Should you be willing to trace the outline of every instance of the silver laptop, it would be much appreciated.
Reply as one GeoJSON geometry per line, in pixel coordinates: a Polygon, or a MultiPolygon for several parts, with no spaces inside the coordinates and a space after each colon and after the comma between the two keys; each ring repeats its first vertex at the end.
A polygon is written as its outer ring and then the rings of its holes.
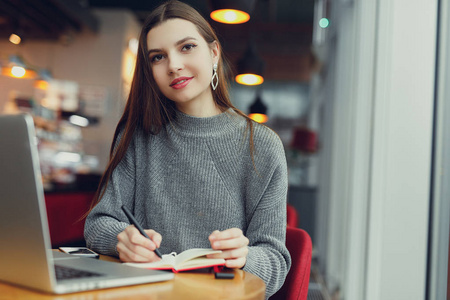
{"type": "Polygon", "coordinates": [[[22,114],[18,115],[0,115],[0,281],[6,282],[47,292],[60,294],[88,290],[145,283],[169,280],[173,278],[174,274],[170,272],[135,268],[117,263],[79,257],[51,250],[49,231],[36,142],[33,120],[30,115],[22,114]],[[75,273],[75,278],[58,279],[61,270],[65,273],[75,273]]]}

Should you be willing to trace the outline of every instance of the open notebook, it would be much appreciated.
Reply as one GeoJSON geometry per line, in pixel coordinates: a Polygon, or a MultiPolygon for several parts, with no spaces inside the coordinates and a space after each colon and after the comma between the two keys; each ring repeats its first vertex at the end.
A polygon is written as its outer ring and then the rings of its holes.
{"type": "Polygon", "coordinates": [[[217,253],[221,253],[223,251],[218,250],[199,248],[194,248],[182,252],[178,254],[174,252],[170,254],[163,255],[161,260],[151,263],[125,263],[125,265],[141,268],[160,270],[171,270],[176,273],[181,271],[185,271],[212,267],[225,266],[225,259],[219,258],[207,258],[206,255],[211,254],[217,253]]]}
{"type": "Polygon", "coordinates": [[[30,115],[0,115],[0,253],[0,280],[6,282],[51,293],[64,293],[168,280],[173,278],[174,274],[170,272],[133,268],[122,264],[75,256],[68,254],[52,251],[42,184],[33,120],[30,115]]]}

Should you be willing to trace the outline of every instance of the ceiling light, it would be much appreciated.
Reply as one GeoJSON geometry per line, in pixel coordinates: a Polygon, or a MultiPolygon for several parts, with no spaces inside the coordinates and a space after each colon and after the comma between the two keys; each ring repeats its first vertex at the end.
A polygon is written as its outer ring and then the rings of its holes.
{"type": "Polygon", "coordinates": [[[33,70],[27,69],[21,66],[12,66],[10,67],[2,67],[1,70],[1,75],[3,75],[15,78],[28,79],[34,79],[37,77],[37,73],[33,70]]]}
{"type": "Polygon", "coordinates": [[[9,41],[12,43],[17,45],[21,43],[21,39],[22,40],[20,36],[14,33],[12,33],[9,38],[9,41]]]}
{"type": "Polygon", "coordinates": [[[244,55],[237,63],[237,70],[238,74],[235,78],[236,82],[240,84],[247,85],[259,85],[264,82],[263,73],[265,66],[265,64],[263,60],[258,57],[254,46],[251,42],[248,48],[244,55]]]}
{"type": "Polygon", "coordinates": [[[251,113],[253,114],[249,114],[249,117],[256,122],[260,123],[264,123],[268,121],[268,116],[264,114],[263,114],[251,113]]]}
{"type": "Polygon", "coordinates": [[[9,37],[9,41],[14,44],[17,45],[23,42],[24,36],[24,31],[21,24],[23,23],[23,19],[22,18],[18,18],[18,19],[12,21],[12,25],[13,29],[9,37]]]}
{"type": "Polygon", "coordinates": [[[13,66],[11,69],[11,73],[13,77],[20,78],[24,77],[24,76],[26,73],[26,71],[24,67],[18,66],[13,66]]]}
{"type": "Polygon", "coordinates": [[[5,75],[10,77],[28,79],[35,79],[37,76],[37,72],[29,68],[27,68],[22,58],[16,55],[11,55],[9,58],[9,62],[8,66],[2,67],[1,72],[2,75],[5,75]]]}
{"type": "Polygon", "coordinates": [[[250,18],[250,15],[245,12],[237,10],[227,9],[222,9],[220,10],[216,10],[212,12],[211,11],[210,17],[214,20],[218,22],[229,24],[238,24],[247,22],[250,18]]]}
{"type": "Polygon", "coordinates": [[[249,110],[250,111],[248,116],[255,121],[259,123],[264,123],[268,121],[267,111],[267,107],[262,101],[260,94],[260,92],[259,91],[255,100],[250,107],[249,110]]]}
{"type": "Polygon", "coordinates": [[[263,83],[264,82],[264,78],[262,76],[254,74],[238,74],[235,79],[238,83],[246,85],[258,85],[263,83]]]}
{"type": "Polygon", "coordinates": [[[250,18],[250,13],[252,12],[256,0],[244,0],[246,1],[238,0],[211,0],[210,2],[212,9],[210,16],[215,21],[228,24],[239,24],[247,22],[250,18]]]}

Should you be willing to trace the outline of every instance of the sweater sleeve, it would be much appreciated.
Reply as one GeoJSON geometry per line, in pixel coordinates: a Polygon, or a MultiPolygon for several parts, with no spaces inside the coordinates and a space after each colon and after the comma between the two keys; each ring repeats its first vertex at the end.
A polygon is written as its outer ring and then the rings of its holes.
{"type": "MultiPolygon", "coordinates": [[[[243,269],[260,277],[266,284],[266,297],[268,298],[282,287],[291,264],[291,260],[290,255],[285,245],[286,231],[287,172],[286,160],[282,149],[276,152],[282,152],[284,155],[276,155],[273,160],[276,165],[258,202],[249,221],[246,236],[250,239],[249,251],[246,264],[243,269]]],[[[281,140],[277,148],[282,147],[281,140]]]]}
{"type": "Polygon", "coordinates": [[[104,195],[88,216],[85,223],[84,234],[87,246],[98,253],[115,256],[119,255],[116,248],[117,242],[117,235],[125,229],[129,224],[125,215],[120,207],[124,204],[132,210],[134,201],[135,179],[135,173],[134,144],[132,140],[124,156],[113,172],[105,191],[104,195]]]}

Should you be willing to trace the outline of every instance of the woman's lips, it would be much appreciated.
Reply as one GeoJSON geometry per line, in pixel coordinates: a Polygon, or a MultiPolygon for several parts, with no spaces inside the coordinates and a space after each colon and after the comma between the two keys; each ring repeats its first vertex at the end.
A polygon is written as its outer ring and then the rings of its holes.
{"type": "Polygon", "coordinates": [[[190,81],[191,81],[193,77],[180,77],[175,79],[171,82],[170,86],[175,89],[179,89],[183,88],[187,85],[188,85],[190,81]]]}

